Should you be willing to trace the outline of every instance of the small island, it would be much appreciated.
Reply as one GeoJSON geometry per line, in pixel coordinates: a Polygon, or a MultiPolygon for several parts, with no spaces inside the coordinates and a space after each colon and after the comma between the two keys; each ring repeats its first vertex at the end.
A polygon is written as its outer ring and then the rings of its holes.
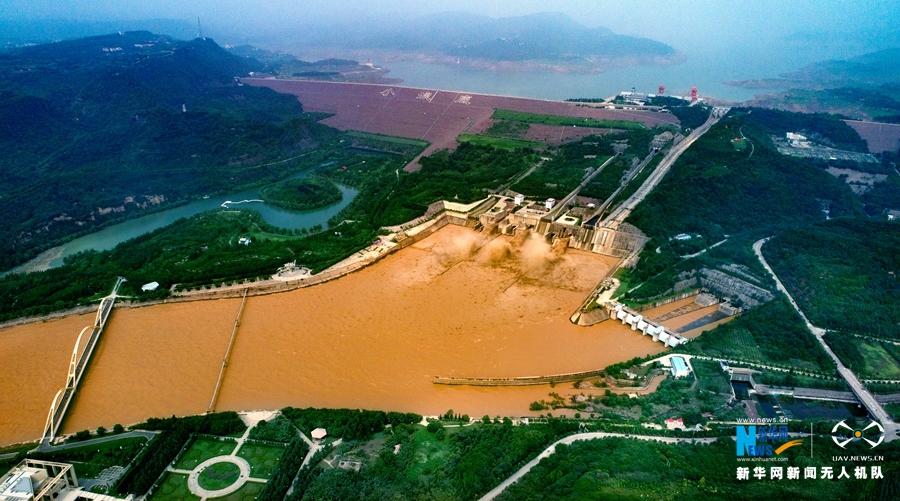
{"type": "Polygon", "coordinates": [[[266,202],[285,209],[296,210],[308,210],[320,208],[338,202],[342,199],[342,193],[335,183],[325,178],[317,177],[313,178],[292,179],[280,182],[264,189],[260,193],[262,199],[266,202]]]}

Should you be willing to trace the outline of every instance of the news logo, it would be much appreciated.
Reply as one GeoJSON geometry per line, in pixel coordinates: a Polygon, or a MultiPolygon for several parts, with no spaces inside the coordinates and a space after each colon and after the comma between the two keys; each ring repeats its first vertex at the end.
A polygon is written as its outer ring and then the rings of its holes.
{"type": "Polygon", "coordinates": [[[771,457],[782,454],[786,450],[791,447],[802,444],[802,440],[790,440],[787,426],[752,426],[736,426],[736,456],[741,457],[754,457],[758,458],[771,457]],[[777,442],[785,442],[779,446],[775,448],[777,442]]]}
{"type": "Polygon", "coordinates": [[[884,439],[884,429],[881,424],[873,420],[865,428],[853,428],[848,425],[842,420],[834,426],[831,433],[833,442],[843,449],[848,443],[862,440],[866,442],[873,448],[881,444],[884,439]],[[869,435],[875,440],[869,440],[869,435]]]}

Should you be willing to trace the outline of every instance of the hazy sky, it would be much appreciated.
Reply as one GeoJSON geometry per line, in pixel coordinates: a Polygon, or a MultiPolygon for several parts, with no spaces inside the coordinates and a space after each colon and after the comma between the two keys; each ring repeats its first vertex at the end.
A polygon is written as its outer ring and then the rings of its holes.
{"type": "MultiPolygon", "coordinates": [[[[860,32],[900,32],[900,1],[776,0],[731,1],[719,0],[697,0],[690,2],[678,0],[563,0],[555,2],[544,0],[427,0],[339,0],[268,0],[264,1],[212,0],[0,0],[0,18],[63,18],[75,20],[131,20],[145,18],[169,18],[193,21],[199,16],[210,31],[221,30],[253,32],[287,28],[303,20],[317,19],[329,21],[355,19],[359,22],[374,21],[383,16],[399,19],[452,10],[466,11],[498,17],[550,11],[562,12],[588,26],[605,26],[618,33],[642,36],[662,41],[684,51],[696,50],[704,45],[732,45],[744,43],[753,46],[798,32],[817,34],[860,32]]],[[[864,36],[851,38],[851,43],[877,42],[878,38],[868,39],[864,36]]]]}

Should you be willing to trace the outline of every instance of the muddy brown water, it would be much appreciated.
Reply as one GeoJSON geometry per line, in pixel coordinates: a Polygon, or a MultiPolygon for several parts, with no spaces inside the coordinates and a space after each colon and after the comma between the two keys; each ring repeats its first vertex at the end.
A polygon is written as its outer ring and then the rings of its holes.
{"type": "Polygon", "coordinates": [[[0,330],[0,444],[5,444],[38,439],[41,435],[51,403],[57,391],[65,385],[68,366],[78,334],[85,327],[93,324],[95,313],[79,315],[44,322],[37,322],[0,330]]]}
{"type": "MultiPolygon", "coordinates": [[[[548,392],[573,393],[571,382],[551,387],[476,387],[433,385],[431,376],[502,377],[547,375],[599,369],[622,360],[662,352],[665,348],[613,321],[590,327],[575,326],[568,318],[615,263],[615,259],[572,249],[562,255],[538,239],[513,242],[509,237],[487,237],[461,227],[447,226],[424,240],[354,274],[326,284],[285,293],[248,298],[215,410],[275,409],[286,406],[351,407],[439,414],[449,409],[471,415],[529,415],[528,403],[547,397],[548,392]]],[[[240,300],[215,300],[115,310],[66,421],[64,432],[138,422],[148,417],[204,413],[209,403],[240,300]]],[[[68,355],[83,321],[65,320],[0,330],[0,352],[51,344],[63,354],[52,359],[39,358],[2,370],[2,395],[17,395],[28,404],[0,418],[0,444],[37,437],[53,395],[64,380],[68,355]],[[41,391],[28,391],[30,365],[35,364],[49,381],[41,391]]]]}

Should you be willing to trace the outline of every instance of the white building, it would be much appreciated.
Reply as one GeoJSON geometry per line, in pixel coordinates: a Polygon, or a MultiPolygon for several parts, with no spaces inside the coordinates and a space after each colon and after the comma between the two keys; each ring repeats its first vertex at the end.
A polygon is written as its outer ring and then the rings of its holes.
{"type": "Polygon", "coordinates": [[[239,239],[238,244],[243,245],[248,245],[252,242],[250,238],[245,238],[243,237],[239,239]]]}
{"type": "Polygon", "coordinates": [[[552,210],[556,203],[556,201],[554,198],[550,198],[545,201],[545,206],[547,210],[552,210]]]}
{"type": "Polygon", "coordinates": [[[49,501],[66,499],[68,494],[74,491],[78,486],[73,466],[68,464],[27,459],[0,478],[0,501],[49,501]]]}
{"type": "Polygon", "coordinates": [[[691,371],[684,358],[679,356],[675,356],[671,358],[671,372],[672,376],[677,378],[682,377],[687,377],[691,371]]]}
{"type": "Polygon", "coordinates": [[[312,431],[310,435],[315,440],[320,440],[324,439],[327,435],[327,433],[326,429],[322,428],[317,428],[312,431]]]}
{"type": "Polygon", "coordinates": [[[525,196],[521,194],[516,194],[514,198],[514,202],[516,205],[520,205],[524,202],[525,198],[525,196]]]}
{"type": "Polygon", "coordinates": [[[158,288],[160,284],[158,282],[154,281],[149,283],[145,284],[141,287],[142,291],[154,291],[158,288]]]}

